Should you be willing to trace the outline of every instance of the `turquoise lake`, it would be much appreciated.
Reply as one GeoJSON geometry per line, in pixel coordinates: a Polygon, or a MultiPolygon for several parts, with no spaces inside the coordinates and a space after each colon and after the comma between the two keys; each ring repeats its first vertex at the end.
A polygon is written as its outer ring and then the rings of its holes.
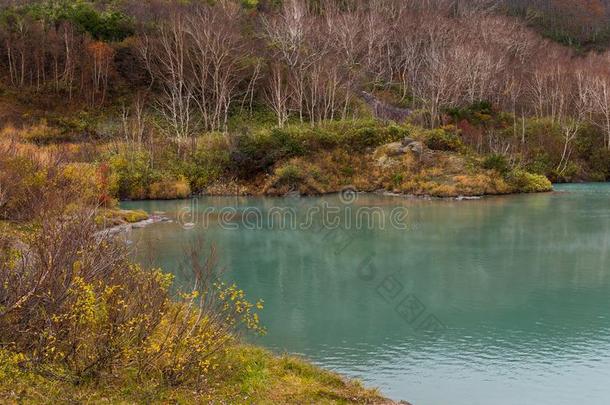
{"type": "MultiPolygon", "coordinates": [[[[606,184],[558,185],[555,193],[493,197],[473,201],[417,200],[367,194],[305,198],[275,198],[203,197],[193,201],[124,202],[121,207],[163,212],[174,221],[132,230],[129,236],[139,258],[152,257],[167,271],[175,273],[187,243],[199,234],[218,248],[221,264],[250,298],[266,301],[261,320],[268,334],[248,339],[279,352],[299,353],[321,366],[361,380],[394,400],[404,399],[416,405],[531,404],[610,404],[610,185],[606,184]]],[[[178,275],[178,283],[188,283],[186,277],[178,275]]]]}

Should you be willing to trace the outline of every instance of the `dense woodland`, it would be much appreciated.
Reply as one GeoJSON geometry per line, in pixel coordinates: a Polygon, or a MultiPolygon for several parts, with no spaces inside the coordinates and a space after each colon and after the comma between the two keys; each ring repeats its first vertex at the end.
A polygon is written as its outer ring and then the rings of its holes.
{"type": "MultiPolygon", "coordinates": [[[[373,115],[363,95],[369,95],[379,106],[409,112],[407,122],[419,128],[441,130],[446,138],[488,158],[486,165],[501,172],[516,169],[542,174],[555,181],[604,180],[610,176],[610,53],[604,50],[608,25],[608,5],[600,0],[577,1],[561,0],[518,1],[457,0],[298,0],[146,1],[5,1],[0,15],[0,111],[5,137],[40,146],[72,143],[81,148],[76,160],[105,161],[114,173],[129,172],[130,179],[120,174],[118,195],[133,198],[154,194],[149,185],[171,178],[176,195],[202,190],[221,177],[238,178],[268,170],[277,160],[306,154],[286,141],[305,130],[314,144],[303,148],[325,150],[322,127],[339,122],[354,122],[356,137],[364,138],[363,131],[377,135],[380,124],[362,123],[373,115]],[[271,140],[250,136],[260,128],[272,129],[271,140]],[[100,153],[99,143],[114,142],[116,154],[100,153]],[[96,143],[95,153],[84,147],[96,143]]],[[[354,147],[354,136],[332,142],[354,147]]],[[[365,146],[379,145],[381,138],[364,141],[365,146]]]]}

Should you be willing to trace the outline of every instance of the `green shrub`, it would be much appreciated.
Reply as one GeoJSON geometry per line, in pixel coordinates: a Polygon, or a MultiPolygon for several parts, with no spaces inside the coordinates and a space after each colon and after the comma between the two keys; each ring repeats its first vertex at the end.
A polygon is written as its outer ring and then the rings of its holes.
{"type": "Polygon", "coordinates": [[[401,126],[394,124],[390,124],[386,129],[387,135],[385,139],[383,139],[383,143],[388,143],[400,140],[411,135],[411,128],[406,126],[401,126]]]}
{"type": "Polygon", "coordinates": [[[507,160],[504,155],[497,154],[493,154],[486,157],[483,162],[482,165],[483,168],[489,170],[495,170],[499,173],[503,175],[507,174],[510,168],[507,160]]]}
{"type": "Polygon", "coordinates": [[[227,170],[230,164],[230,158],[229,147],[223,138],[219,135],[213,134],[209,134],[204,141],[189,158],[182,162],[182,167],[173,173],[185,176],[189,180],[191,188],[194,192],[199,192],[203,190],[208,186],[221,178],[221,177],[227,170]]]}
{"type": "Polygon", "coordinates": [[[146,152],[132,152],[130,153],[121,153],[112,155],[109,159],[109,165],[113,174],[117,177],[118,191],[118,197],[122,199],[145,199],[147,196],[147,190],[151,183],[162,180],[160,174],[151,168],[150,157],[146,152]]]}
{"type": "Polygon", "coordinates": [[[393,185],[396,187],[398,187],[403,183],[404,179],[404,174],[399,172],[393,175],[391,180],[393,185]]]}
{"type": "Polygon", "coordinates": [[[455,133],[446,131],[442,129],[435,129],[427,132],[425,136],[425,143],[428,148],[432,150],[449,151],[456,151],[460,150],[464,146],[461,140],[455,133]]]}
{"type": "Polygon", "coordinates": [[[368,148],[373,148],[388,143],[397,141],[409,135],[411,131],[410,128],[393,124],[388,126],[375,121],[357,121],[341,128],[336,128],[335,131],[338,131],[339,145],[348,150],[359,152],[363,152],[368,148]]]}
{"type": "Polygon", "coordinates": [[[474,124],[485,124],[493,118],[494,113],[491,102],[485,101],[479,101],[473,103],[467,107],[463,108],[452,108],[447,110],[447,114],[455,121],[460,121],[465,119],[474,124]]]}
{"type": "Polygon", "coordinates": [[[98,137],[98,129],[97,131],[99,117],[89,112],[82,111],[77,114],[65,116],[65,115],[49,117],[49,125],[57,128],[64,134],[69,134],[75,139],[84,134],[89,136],[98,137]]]}
{"type": "Polygon", "coordinates": [[[176,157],[170,154],[166,155],[164,161],[165,167],[160,169],[152,169],[150,156],[145,152],[133,152],[127,153],[123,152],[110,156],[108,164],[117,185],[117,196],[122,199],[140,200],[145,199],[178,199],[187,198],[191,193],[191,183],[185,175],[181,174],[183,171],[188,173],[188,168],[194,166],[181,166],[176,157]]]}
{"type": "Polygon", "coordinates": [[[538,174],[549,174],[554,170],[553,164],[551,158],[548,153],[538,150],[538,152],[535,152],[533,157],[531,161],[526,165],[525,164],[525,169],[530,172],[538,174]]]}
{"type": "Polygon", "coordinates": [[[603,148],[598,148],[590,155],[589,160],[590,167],[592,172],[598,174],[599,181],[604,181],[610,177],[610,150],[603,148]]]}
{"type": "Polygon", "coordinates": [[[134,22],[130,17],[119,11],[111,10],[105,10],[99,11],[92,3],[84,1],[63,1],[59,2],[40,2],[24,8],[21,12],[36,19],[43,20],[50,20],[55,23],[59,23],[63,21],[68,21],[74,24],[81,30],[90,34],[94,39],[106,41],[121,41],[134,33],[134,22]]]}
{"type": "Polygon", "coordinates": [[[266,143],[270,150],[275,151],[279,154],[286,157],[290,157],[303,155],[305,152],[305,148],[302,141],[304,130],[298,127],[289,127],[287,128],[273,128],[266,140],[266,143]]]}
{"type": "Polygon", "coordinates": [[[605,143],[605,138],[598,127],[587,125],[581,130],[575,143],[578,155],[578,159],[587,163],[586,171],[588,176],[598,181],[603,181],[610,177],[610,152],[605,143]]]}
{"type": "Polygon", "coordinates": [[[553,169],[553,170],[547,177],[556,182],[571,182],[578,178],[582,172],[582,168],[579,163],[574,161],[570,161],[560,170],[553,169]]]}
{"type": "Polygon", "coordinates": [[[274,128],[270,130],[262,130],[252,134],[243,133],[235,138],[234,150],[231,156],[231,166],[238,175],[247,178],[268,169],[279,161],[311,154],[321,150],[327,150],[335,148],[341,148],[347,151],[360,153],[383,144],[397,141],[411,134],[412,130],[411,126],[386,125],[374,120],[361,120],[357,121],[341,121],[329,122],[313,127],[307,124],[291,125],[284,128],[274,128]]]}
{"type": "Polygon", "coordinates": [[[378,136],[376,128],[367,127],[358,129],[353,132],[349,140],[349,147],[356,150],[361,151],[369,147],[377,146],[378,142],[378,136]]]}
{"type": "Polygon", "coordinates": [[[299,184],[304,177],[303,174],[298,166],[292,164],[288,164],[281,167],[276,170],[277,180],[277,185],[285,185],[294,186],[299,184]]]}
{"type": "Polygon", "coordinates": [[[252,111],[246,112],[236,112],[229,116],[227,125],[230,132],[237,132],[247,130],[256,130],[272,128],[277,125],[277,118],[274,112],[266,106],[254,103],[252,111]]]}
{"type": "Polygon", "coordinates": [[[318,127],[305,133],[305,144],[309,152],[321,149],[326,150],[338,147],[344,142],[343,137],[343,132],[334,130],[325,126],[322,127],[318,127]]]}
{"type": "Polygon", "coordinates": [[[517,191],[522,192],[528,193],[539,192],[552,191],[552,184],[545,176],[537,174],[533,174],[522,170],[517,170],[512,174],[511,179],[512,183],[517,190],[517,191]]]}
{"type": "Polygon", "coordinates": [[[245,133],[238,136],[235,141],[235,147],[231,157],[231,167],[242,177],[248,178],[260,172],[268,169],[275,163],[281,160],[303,155],[307,150],[304,144],[303,127],[288,127],[286,128],[275,128],[268,130],[260,131],[252,135],[245,133]]]}

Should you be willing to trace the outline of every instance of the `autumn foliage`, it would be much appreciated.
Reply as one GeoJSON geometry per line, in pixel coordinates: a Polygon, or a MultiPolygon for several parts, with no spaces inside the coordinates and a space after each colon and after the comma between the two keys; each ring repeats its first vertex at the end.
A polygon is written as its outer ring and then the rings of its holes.
{"type": "MultiPolygon", "coordinates": [[[[451,124],[458,128],[463,142],[480,154],[503,154],[511,166],[526,168],[559,180],[605,178],[610,175],[605,163],[610,147],[610,54],[601,45],[596,52],[586,52],[588,43],[602,44],[608,25],[607,6],[602,0],[470,1],[433,0],[424,2],[415,0],[319,1],[294,0],[247,2],[227,0],[215,2],[136,2],[125,0],[107,6],[85,2],[59,2],[56,9],[44,1],[2,8],[0,23],[0,79],[8,100],[46,112],[82,111],[77,120],[57,119],[62,128],[33,132],[31,141],[40,144],[66,140],[124,142],[127,148],[115,147],[113,157],[103,156],[115,173],[120,173],[118,194],[122,199],[184,196],[234,172],[242,163],[228,160],[244,155],[234,150],[242,134],[257,126],[321,126],[329,122],[376,118],[385,121],[392,117],[432,129],[451,124]],[[200,139],[213,133],[231,134],[224,150],[214,148],[215,159],[200,139]],[[380,114],[373,104],[400,114],[380,114]]],[[[31,116],[23,113],[18,119],[36,124],[31,116]]]]}

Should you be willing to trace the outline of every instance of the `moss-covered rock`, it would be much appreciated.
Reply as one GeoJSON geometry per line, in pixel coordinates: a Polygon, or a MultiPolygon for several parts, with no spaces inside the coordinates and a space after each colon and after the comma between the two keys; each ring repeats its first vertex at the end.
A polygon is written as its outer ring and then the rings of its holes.
{"type": "Polygon", "coordinates": [[[97,212],[96,221],[97,225],[104,227],[109,227],[131,223],[135,223],[149,219],[149,214],[142,210],[105,209],[102,209],[97,212]]]}

